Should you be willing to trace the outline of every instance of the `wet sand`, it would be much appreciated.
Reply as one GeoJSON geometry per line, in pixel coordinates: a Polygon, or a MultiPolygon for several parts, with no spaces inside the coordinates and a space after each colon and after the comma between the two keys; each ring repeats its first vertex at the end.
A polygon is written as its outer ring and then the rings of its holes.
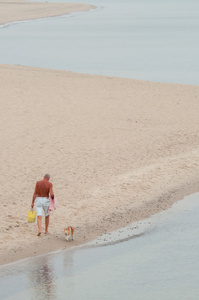
{"type": "Polygon", "coordinates": [[[199,109],[198,104],[199,86],[158,83],[102,76],[90,75],[28,67],[0,65],[0,93],[1,109],[0,113],[1,143],[0,147],[1,157],[1,188],[0,192],[2,203],[0,214],[1,221],[0,238],[0,263],[3,264],[20,259],[84,243],[104,233],[124,226],[135,221],[143,219],[157,212],[169,208],[171,204],[184,196],[199,191],[199,109]],[[37,225],[27,223],[27,211],[29,210],[36,181],[41,179],[46,172],[51,173],[51,178],[58,201],[58,209],[50,214],[50,235],[44,236],[44,228],[41,236],[37,237],[37,225]],[[66,242],[64,236],[64,228],[67,224],[75,227],[74,242],[66,242]]]}

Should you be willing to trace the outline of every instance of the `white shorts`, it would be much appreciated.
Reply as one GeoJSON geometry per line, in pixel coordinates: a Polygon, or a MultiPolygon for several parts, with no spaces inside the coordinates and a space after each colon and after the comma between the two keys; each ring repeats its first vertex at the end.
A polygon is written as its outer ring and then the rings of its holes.
{"type": "Polygon", "coordinates": [[[44,209],[45,216],[46,218],[49,214],[48,210],[49,206],[49,199],[45,197],[37,197],[36,200],[36,206],[37,216],[42,216],[42,213],[44,209]]]}

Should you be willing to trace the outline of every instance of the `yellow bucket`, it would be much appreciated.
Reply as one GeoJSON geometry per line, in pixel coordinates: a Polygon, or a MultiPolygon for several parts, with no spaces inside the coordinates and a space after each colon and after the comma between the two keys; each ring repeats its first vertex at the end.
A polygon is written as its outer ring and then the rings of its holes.
{"type": "Polygon", "coordinates": [[[28,211],[28,222],[31,223],[35,222],[36,216],[36,211],[28,211]]]}

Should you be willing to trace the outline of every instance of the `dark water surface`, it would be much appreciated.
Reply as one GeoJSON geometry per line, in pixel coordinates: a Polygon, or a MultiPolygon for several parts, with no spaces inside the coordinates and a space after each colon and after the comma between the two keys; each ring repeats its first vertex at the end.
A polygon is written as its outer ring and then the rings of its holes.
{"type": "Polygon", "coordinates": [[[133,238],[135,224],[112,234],[113,241],[118,236],[118,241],[113,245],[109,245],[96,247],[96,243],[105,238],[104,236],[93,242],[91,246],[69,250],[26,260],[5,266],[0,268],[0,299],[68,299],[72,300],[115,299],[125,299],[168,300],[173,299],[178,300],[199,299],[199,287],[198,282],[199,272],[199,193],[192,195],[177,203],[169,210],[154,216],[138,224],[143,235],[133,238]],[[127,241],[120,242],[119,232],[126,233],[127,241]],[[130,237],[128,230],[131,226],[132,233],[130,237]]]}

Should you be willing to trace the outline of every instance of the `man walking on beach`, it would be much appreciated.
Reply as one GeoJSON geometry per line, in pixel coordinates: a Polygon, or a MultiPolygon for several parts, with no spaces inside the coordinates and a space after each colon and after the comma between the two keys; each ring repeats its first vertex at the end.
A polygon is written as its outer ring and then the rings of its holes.
{"type": "Polygon", "coordinates": [[[43,179],[43,180],[37,182],[35,188],[32,201],[31,208],[35,207],[34,206],[35,198],[36,200],[37,219],[38,231],[38,236],[42,235],[41,234],[42,213],[43,209],[44,210],[45,216],[45,234],[48,234],[49,218],[49,214],[48,210],[49,206],[49,195],[53,200],[54,198],[53,187],[52,183],[49,182],[50,176],[49,174],[46,174],[43,179]]]}

